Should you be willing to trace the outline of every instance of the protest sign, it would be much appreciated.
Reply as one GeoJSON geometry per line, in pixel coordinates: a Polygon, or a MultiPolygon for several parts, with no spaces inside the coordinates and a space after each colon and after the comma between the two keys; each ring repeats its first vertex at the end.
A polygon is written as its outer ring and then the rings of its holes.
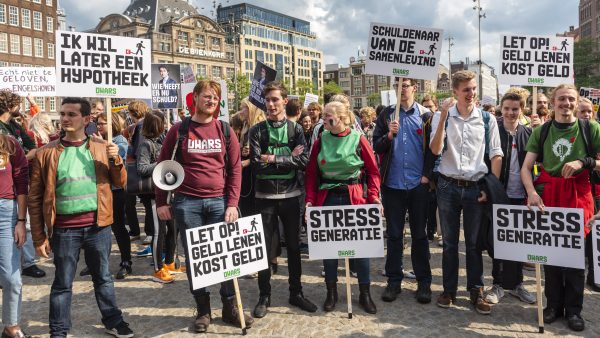
{"type": "Polygon", "coordinates": [[[56,75],[54,67],[0,67],[0,90],[8,90],[20,96],[26,96],[30,94],[35,97],[39,97],[56,96],[56,75]]]}
{"type": "Polygon", "coordinates": [[[181,72],[180,65],[176,64],[152,64],[152,108],[159,109],[172,109],[181,107],[181,72]]]}
{"type": "Polygon", "coordinates": [[[260,61],[256,61],[256,65],[249,95],[249,101],[260,109],[266,112],[266,107],[265,107],[263,90],[265,85],[270,82],[275,80],[277,72],[273,69],[267,66],[260,61]]]}
{"type": "Polygon", "coordinates": [[[227,84],[225,80],[220,80],[221,90],[221,99],[219,109],[219,114],[218,119],[229,123],[229,117],[228,96],[228,89],[227,84]]]}
{"type": "Polygon", "coordinates": [[[442,46],[443,31],[439,29],[403,26],[377,23],[371,23],[367,57],[365,69],[365,74],[371,74],[429,80],[437,79],[439,62],[442,46]]]}
{"type": "Polygon", "coordinates": [[[591,102],[592,100],[593,107],[593,111],[596,113],[600,112],[599,108],[600,106],[600,89],[591,88],[587,87],[581,87],[580,89],[580,93],[579,93],[581,97],[588,98],[591,102]]]}
{"type": "Polygon", "coordinates": [[[573,83],[574,79],[573,62],[574,57],[573,50],[573,39],[569,37],[514,35],[513,35],[504,35],[501,40],[500,69],[498,76],[499,83],[507,85],[521,85],[554,87],[564,83],[573,83]]]}
{"type": "Polygon", "coordinates": [[[182,84],[189,83],[196,83],[196,79],[191,66],[186,66],[182,68],[181,69],[181,78],[182,84]]]}
{"type": "Polygon", "coordinates": [[[57,77],[56,90],[58,96],[99,97],[143,98],[151,98],[150,68],[151,62],[151,41],[146,39],[66,31],[56,31],[56,47],[57,51],[56,64],[57,77]]]}
{"type": "MultiPolygon", "coordinates": [[[[228,93],[228,89],[226,81],[223,80],[219,81],[221,88],[221,99],[219,104],[218,115],[214,117],[222,121],[229,122],[228,93]]],[[[193,94],[193,90],[197,82],[191,83],[183,83],[181,86],[181,90],[182,96],[185,101],[185,116],[191,116],[194,108],[193,94]]]]}
{"type": "Polygon", "coordinates": [[[305,96],[305,98],[303,106],[304,108],[308,108],[309,104],[315,102],[319,103],[318,102],[318,98],[319,99],[318,95],[317,95],[310,93],[306,93],[305,96]]]}
{"type": "Polygon", "coordinates": [[[187,229],[186,236],[188,256],[193,289],[197,289],[256,272],[268,268],[268,263],[262,219],[260,214],[242,218],[233,223],[219,223],[187,229]]]}
{"type": "Polygon", "coordinates": [[[396,93],[396,91],[392,90],[383,90],[385,91],[381,91],[381,104],[385,106],[388,106],[396,104],[397,100],[396,93]]]}
{"type": "Polygon", "coordinates": [[[384,256],[383,227],[380,212],[380,205],[372,204],[368,205],[334,206],[307,208],[307,233],[310,259],[367,258],[384,256]]]}
{"type": "Polygon", "coordinates": [[[538,209],[530,210],[525,206],[502,205],[494,204],[493,209],[494,251],[495,258],[521,262],[535,263],[582,269],[584,268],[584,229],[582,209],[545,207],[543,212],[538,209]]]}
{"type": "Polygon", "coordinates": [[[594,275],[594,284],[600,284],[600,221],[596,221],[592,226],[591,232],[587,235],[592,237],[591,239],[593,243],[593,253],[594,275]]]}

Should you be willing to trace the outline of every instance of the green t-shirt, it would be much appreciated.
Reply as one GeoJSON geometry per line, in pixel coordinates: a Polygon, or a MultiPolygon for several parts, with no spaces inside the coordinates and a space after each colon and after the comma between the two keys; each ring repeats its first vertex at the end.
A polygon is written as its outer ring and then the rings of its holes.
{"type": "MultiPolygon", "coordinates": [[[[579,134],[579,123],[577,122],[572,126],[565,129],[559,129],[553,124],[550,128],[544,144],[543,152],[544,156],[542,164],[545,171],[554,176],[561,176],[561,171],[564,164],[587,156],[584,140],[579,134]]],[[[597,154],[600,150],[600,124],[595,121],[590,121],[591,146],[597,154]]],[[[534,129],[526,147],[527,152],[539,153],[539,145],[542,126],[534,129]]]]}

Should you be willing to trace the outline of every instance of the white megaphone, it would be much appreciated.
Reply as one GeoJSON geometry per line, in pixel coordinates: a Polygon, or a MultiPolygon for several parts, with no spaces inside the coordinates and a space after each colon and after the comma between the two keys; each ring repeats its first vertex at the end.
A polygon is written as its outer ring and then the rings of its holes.
{"type": "Polygon", "coordinates": [[[164,191],[171,191],[178,188],[182,184],[184,177],[184,170],[182,166],[177,161],[171,160],[166,160],[158,164],[153,170],[152,179],[156,187],[164,191]]]}

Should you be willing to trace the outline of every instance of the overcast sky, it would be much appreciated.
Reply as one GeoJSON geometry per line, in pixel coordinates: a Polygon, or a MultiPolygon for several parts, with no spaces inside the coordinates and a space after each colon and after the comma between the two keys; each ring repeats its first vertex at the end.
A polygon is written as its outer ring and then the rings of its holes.
{"type": "MultiPolygon", "coordinates": [[[[439,28],[444,30],[444,37],[452,36],[455,40],[452,49],[452,61],[464,60],[467,56],[473,61],[478,59],[477,40],[477,17],[472,0],[309,0],[302,1],[294,0],[250,0],[246,2],[312,22],[311,30],[317,34],[317,42],[320,49],[324,51],[326,64],[333,63],[348,64],[350,56],[356,56],[358,47],[367,49],[369,22],[376,22],[439,28]]],[[[510,33],[552,35],[578,25],[578,0],[481,0],[481,6],[486,16],[481,22],[482,60],[496,68],[499,63],[498,49],[501,35],[510,33]]],[[[66,10],[68,24],[76,26],[77,30],[89,29],[99,22],[99,18],[115,12],[122,13],[131,0],[96,1],[60,0],[61,7],[66,10]]],[[[191,0],[202,14],[212,17],[212,1],[191,0]]],[[[441,59],[445,66],[448,62],[448,43],[444,40],[441,59]]],[[[220,2],[225,6],[241,2],[239,1],[228,0],[220,2]]]]}

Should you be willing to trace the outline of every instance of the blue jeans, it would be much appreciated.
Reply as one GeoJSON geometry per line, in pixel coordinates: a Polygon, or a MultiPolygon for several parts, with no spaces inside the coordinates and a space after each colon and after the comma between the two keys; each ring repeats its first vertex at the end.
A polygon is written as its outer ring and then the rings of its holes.
{"type": "Polygon", "coordinates": [[[460,230],[460,215],[463,210],[463,222],[466,251],[467,285],[467,290],[483,286],[483,269],[482,254],[477,248],[477,239],[483,212],[483,205],[477,201],[481,191],[477,185],[469,187],[460,187],[440,177],[438,181],[437,199],[443,238],[443,255],[442,259],[443,279],[443,287],[445,292],[456,293],[458,286],[459,258],[458,249],[460,230]]]}
{"type": "MultiPolygon", "coordinates": [[[[357,259],[352,259],[357,273],[359,284],[370,284],[370,263],[369,258],[355,258],[357,259]]],[[[325,273],[325,282],[337,282],[338,268],[339,259],[325,259],[323,262],[325,273]]],[[[347,194],[341,194],[329,192],[323,205],[324,206],[344,206],[351,205],[349,195],[347,194]]]]}
{"type": "MultiPolygon", "coordinates": [[[[216,223],[223,222],[225,217],[226,201],[224,197],[201,198],[189,196],[181,194],[177,194],[173,200],[172,207],[176,223],[178,227],[186,258],[186,271],[191,293],[195,296],[200,296],[209,292],[204,288],[193,290],[192,281],[190,261],[187,248],[186,230],[216,223]]],[[[233,285],[233,281],[229,280],[221,283],[220,293],[221,297],[228,298],[235,296],[235,291],[233,285]]]]}
{"type": "Polygon", "coordinates": [[[0,283],[2,286],[2,321],[5,326],[14,326],[19,324],[21,312],[22,283],[20,266],[21,264],[21,253],[14,241],[14,231],[17,219],[17,206],[15,200],[4,199],[0,199],[0,283]]]}
{"type": "Polygon", "coordinates": [[[109,271],[109,256],[111,249],[111,227],[99,227],[95,225],[79,228],[55,228],[51,240],[51,248],[54,253],[55,275],[50,294],[50,312],[49,319],[50,333],[52,337],[65,337],[71,327],[71,318],[70,314],[73,282],[81,249],[83,247],[85,262],[91,273],[96,301],[102,316],[102,322],[106,328],[111,329],[115,327],[123,321],[122,312],[117,306],[113,281],[112,277],[109,271]]]}
{"type": "Polygon", "coordinates": [[[404,236],[405,216],[408,211],[409,217],[409,224],[411,231],[411,253],[412,265],[418,284],[430,285],[432,281],[431,269],[429,261],[430,257],[429,246],[426,229],[426,222],[428,198],[428,185],[421,184],[410,190],[393,189],[382,185],[383,204],[387,225],[387,255],[385,269],[388,280],[388,284],[396,286],[400,285],[403,279],[403,266],[404,236]]]}

